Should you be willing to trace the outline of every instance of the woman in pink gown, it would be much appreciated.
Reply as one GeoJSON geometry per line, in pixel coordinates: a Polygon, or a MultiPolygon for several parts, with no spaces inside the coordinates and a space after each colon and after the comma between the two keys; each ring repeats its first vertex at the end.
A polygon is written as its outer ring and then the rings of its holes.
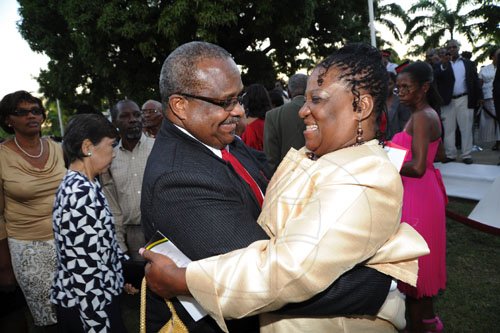
{"type": "Polygon", "coordinates": [[[411,109],[411,116],[403,131],[393,136],[393,142],[407,148],[409,152],[402,167],[401,172],[404,188],[402,221],[409,223],[421,234],[426,241],[430,249],[430,254],[419,258],[419,268],[417,284],[416,288],[400,283],[399,289],[407,295],[407,306],[409,313],[409,332],[439,332],[443,331],[443,325],[433,308],[433,301],[432,297],[437,295],[440,290],[444,290],[446,285],[446,265],[445,261],[446,247],[445,211],[446,199],[446,194],[439,170],[435,169],[433,164],[441,143],[442,128],[438,113],[440,102],[440,97],[433,84],[433,77],[432,68],[425,62],[416,62],[406,67],[398,76],[396,86],[400,101],[411,109]]]}

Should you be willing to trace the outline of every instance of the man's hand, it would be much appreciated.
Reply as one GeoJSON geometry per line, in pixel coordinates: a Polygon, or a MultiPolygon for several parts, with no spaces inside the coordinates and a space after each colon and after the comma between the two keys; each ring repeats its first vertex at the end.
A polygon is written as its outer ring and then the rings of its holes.
{"type": "Polygon", "coordinates": [[[183,295],[190,295],[186,282],[186,269],[177,267],[175,263],[169,258],[163,255],[144,249],[140,249],[139,252],[142,256],[148,262],[145,267],[145,275],[148,287],[155,293],[164,298],[169,299],[176,296],[183,295]]]}

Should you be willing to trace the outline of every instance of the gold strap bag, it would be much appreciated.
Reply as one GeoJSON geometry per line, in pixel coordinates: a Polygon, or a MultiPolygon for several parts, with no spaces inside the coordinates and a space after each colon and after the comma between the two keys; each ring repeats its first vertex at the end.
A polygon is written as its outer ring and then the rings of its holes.
{"type": "MultiPolygon", "coordinates": [[[[171,317],[169,321],[159,330],[159,333],[189,333],[187,328],[178,315],[172,303],[168,300],[164,300],[166,303],[171,313],[171,317]]],[[[146,280],[144,277],[141,284],[140,312],[140,333],[146,333],[146,280]]]]}

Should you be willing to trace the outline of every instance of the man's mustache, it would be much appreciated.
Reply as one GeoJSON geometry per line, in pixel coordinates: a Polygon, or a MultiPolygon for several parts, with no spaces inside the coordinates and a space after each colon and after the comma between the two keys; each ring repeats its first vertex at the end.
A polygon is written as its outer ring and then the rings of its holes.
{"type": "Polygon", "coordinates": [[[236,117],[230,117],[225,120],[222,124],[223,125],[237,124],[240,120],[240,117],[234,116],[236,117]]]}

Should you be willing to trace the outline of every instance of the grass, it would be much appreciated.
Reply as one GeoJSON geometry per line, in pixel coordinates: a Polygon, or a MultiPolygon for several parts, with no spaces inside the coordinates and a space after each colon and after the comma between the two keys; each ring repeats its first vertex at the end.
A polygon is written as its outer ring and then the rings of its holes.
{"type": "MultiPolygon", "coordinates": [[[[482,232],[471,228],[453,220],[447,219],[447,272],[448,278],[446,290],[436,298],[435,309],[443,321],[447,332],[469,332],[480,333],[499,332],[498,324],[500,317],[500,237],[482,232]]],[[[476,202],[462,199],[453,198],[448,205],[448,209],[461,215],[466,216],[471,212],[476,202]]]]}
{"type": "MultiPolygon", "coordinates": [[[[447,223],[447,271],[448,277],[447,288],[435,300],[435,309],[444,323],[446,332],[457,333],[481,333],[500,332],[498,327],[500,320],[500,237],[488,234],[471,228],[448,218],[447,223]]],[[[131,296],[124,294],[122,298],[123,319],[130,333],[139,332],[139,295],[131,296]]],[[[462,199],[451,198],[447,209],[467,217],[477,202],[462,199]]],[[[31,333],[35,332],[32,328],[31,333]]]]}

